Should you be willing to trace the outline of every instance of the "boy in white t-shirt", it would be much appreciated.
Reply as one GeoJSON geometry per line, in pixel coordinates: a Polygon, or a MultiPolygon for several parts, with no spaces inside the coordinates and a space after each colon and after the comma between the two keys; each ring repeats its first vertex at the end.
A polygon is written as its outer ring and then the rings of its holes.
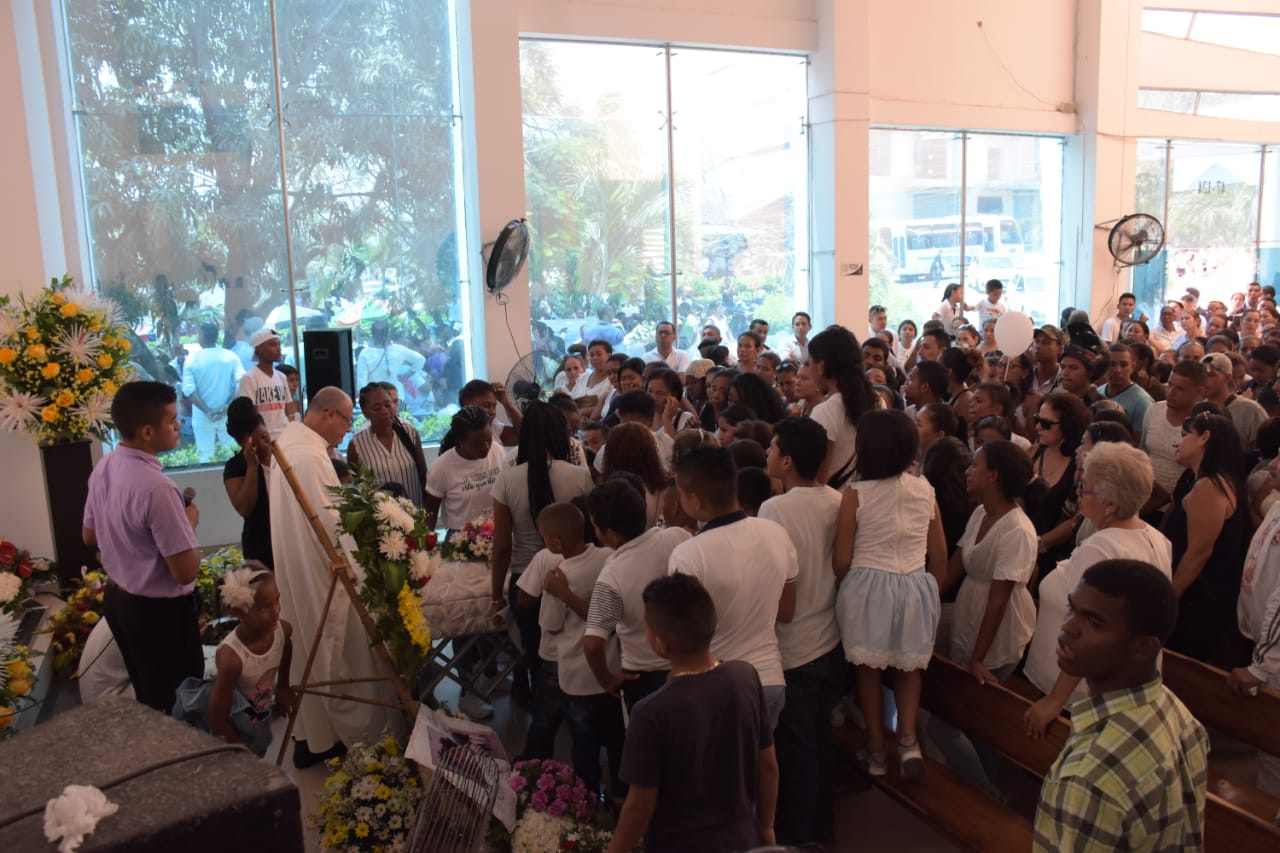
{"type": "Polygon", "coordinates": [[[1003,292],[1003,283],[997,279],[992,279],[986,282],[985,289],[987,294],[985,299],[979,301],[976,307],[979,318],[979,328],[989,319],[998,320],[1007,310],[1007,306],[999,301],[1003,292]]]}
{"type": "Polygon", "coordinates": [[[743,660],[755,666],[763,687],[769,728],[775,728],[785,700],[785,682],[775,629],[776,622],[790,622],[794,616],[799,572],[797,552],[786,531],[774,522],[746,516],[737,500],[737,472],[728,449],[702,444],[682,454],[676,465],[676,485],[684,511],[703,525],[699,533],[673,550],[668,572],[689,574],[699,579],[714,601],[719,620],[710,650],[718,660],[743,660]]]}
{"type": "Polygon", "coordinates": [[[775,828],[780,844],[799,845],[824,842],[830,835],[833,824],[834,765],[830,721],[831,711],[842,695],[846,669],[836,617],[836,585],[832,565],[832,547],[841,501],[840,492],[816,480],[825,455],[826,432],[822,426],[811,419],[792,416],[777,422],[768,453],[768,475],[782,483],[786,493],[763,502],[757,517],[778,523],[789,535],[798,555],[799,575],[794,585],[796,602],[792,620],[775,626],[786,686],[786,698],[774,736],[781,777],[775,828]]]}
{"type": "Polygon", "coordinates": [[[279,337],[275,330],[267,328],[255,332],[250,340],[257,362],[254,368],[246,372],[239,382],[238,395],[251,398],[272,439],[277,439],[291,420],[299,412],[299,406],[290,393],[287,378],[283,373],[274,369],[274,364],[281,359],[281,346],[279,337]]]}
{"type": "Polygon", "coordinates": [[[671,664],[653,650],[648,641],[644,617],[643,590],[653,580],[667,574],[671,552],[691,534],[682,528],[646,528],[646,500],[634,486],[622,479],[613,479],[598,485],[587,498],[588,513],[600,544],[614,549],[597,580],[591,599],[583,642],[585,657],[600,686],[609,694],[621,695],[629,711],[641,700],[659,689],[667,680],[671,664]],[[621,644],[621,669],[611,666],[606,655],[607,643],[616,638],[621,644]]]}
{"type": "MultiPolygon", "coordinates": [[[[583,653],[584,633],[594,586],[612,550],[585,542],[585,516],[574,503],[562,502],[547,507],[539,516],[538,525],[548,550],[561,556],[563,560],[545,575],[539,622],[545,642],[555,643],[557,650],[559,688],[566,697],[565,709],[572,743],[571,754],[575,773],[583,779],[593,796],[598,794],[600,786],[599,754],[601,746],[605,747],[610,767],[611,794],[618,798],[625,797],[625,787],[618,782],[624,730],[620,700],[602,691],[583,653]]],[[[605,645],[606,662],[612,667],[619,666],[620,656],[616,640],[605,645]]]]}

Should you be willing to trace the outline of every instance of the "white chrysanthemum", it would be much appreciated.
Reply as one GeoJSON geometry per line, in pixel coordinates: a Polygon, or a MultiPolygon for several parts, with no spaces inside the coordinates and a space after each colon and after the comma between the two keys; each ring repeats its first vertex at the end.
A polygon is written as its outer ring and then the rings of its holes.
{"type": "Polygon", "coordinates": [[[460,548],[466,546],[468,543],[468,538],[464,532],[456,531],[448,536],[448,543],[452,546],[460,548]]]}
{"type": "Polygon", "coordinates": [[[6,340],[16,335],[22,324],[17,314],[11,309],[0,309],[0,341],[6,340]]]}
{"type": "Polygon", "coordinates": [[[39,421],[40,411],[48,404],[47,400],[38,395],[15,391],[0,396],[0,428],[13,432],[28,430],[36,427],[39,421]]]}
{"type": "Polygon", "coordinates": [[[408,548],[403,536],[395,531],[381,535],[379,542],[379,551],[386,558],[392,560],[401,560],[406,556],[408,548]]]}
{"type": "Polygon", "coordinates": [[[68,327],[59,331],[55,341],[57,351],[69,357],[78,365],[91,367],[95,364],[95,360],[102,345],[100,338],[86,329],[77,324],[68,327]]]}
{"type": "Polygon", "coordinates": [[[16,574],[0,573],[0,603],[8,603],[14,600],[21,588],[21,580],[16,574]]]}
{"type": "Polygon", "coordinates": [[[573,823],[565,817],[554,817],[544,812],[528,809],[517,825],[511,840],[513,853],[558,853],[561,849],[562,839],[573,823]]]}
{"type": "Polygon", "coordinates": [[[98,392],[84,398],[79,404],[72,408],[72,414],[84,418],[91,430],[104,428],[109,422],[112,396],[103,392],[98,392]]]}
{"type": "Polygon", "coordinates": [[[396,499],[385,495],[380,497],[374,512],[379,521],[405,532],[413,530],[413,518],[396,499]]]}
{"type": "Polygon", "coordinates": [[[431,577],[438,565],[438,557],[437,553],[415,550],[410,556],[409,574],[414,581],[425,581],[431,577]]]}

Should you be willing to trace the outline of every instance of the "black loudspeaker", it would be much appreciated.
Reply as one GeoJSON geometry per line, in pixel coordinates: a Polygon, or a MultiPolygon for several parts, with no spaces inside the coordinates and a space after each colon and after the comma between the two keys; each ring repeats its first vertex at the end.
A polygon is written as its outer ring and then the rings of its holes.
{"type": "Polygon", "coordinates": [[[308,401],[323,387],[336,386],[355,399],[356,395],[352,337],[352,329],[313,329],[303,331],[303,367],[308,401]]]}

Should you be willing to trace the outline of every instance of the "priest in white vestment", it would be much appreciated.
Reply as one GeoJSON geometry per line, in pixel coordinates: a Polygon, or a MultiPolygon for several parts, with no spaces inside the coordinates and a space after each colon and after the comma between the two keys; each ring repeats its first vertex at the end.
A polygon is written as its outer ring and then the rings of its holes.
{"type": "MultiPolygon", "coordinates": [[[[300,686],[308,654],[324,615],[324,604],[330,577],[330,562],[278,463],[269,467],[268,486],[272,546],[283,617],[294,626],[291,682],[300,686]]],[[[338,538],[338,514],[331,506],[335,499],[328,488],[340,485],[329,452],[349,431],[353,414],[352,399],[337,387],[324,387],[313,397],[302,422],[290,422],[276,441],[335,547],[344,548],[338,538]]],[[[402,726],[404,717],[392,708],[314,695],[303,696],[295,729],[295,764],[312,763],[301,756],[319,756],[337,745],[371,741],[389,724],[402,726]]],[[[373,652],[369,638],[343,586],[336,588],[308,681],[315,682],[385,675],[386,671],[373,652]]],[[[318,688],[328,692],[393,702],[398,698],[391,682],[372,682],[318,688]]],[[[356,574],[363,571],[351,561],[356,574]]]]}

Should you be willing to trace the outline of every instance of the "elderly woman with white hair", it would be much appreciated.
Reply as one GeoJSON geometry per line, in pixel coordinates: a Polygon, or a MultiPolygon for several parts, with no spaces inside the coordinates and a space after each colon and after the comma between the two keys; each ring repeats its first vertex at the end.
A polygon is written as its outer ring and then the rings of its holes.
{"type": "Polygon", "coordinates": [[[1046,695],[1026,712],[1027,733],[1036,738],[1042,736],[1049,722],[1068,704],[1085,696],[1081,679],[1064,674],[1057,663],[1058,636],[1068,610],[1068,597],[1087,569],[1100,561],[1119,558],[1139,560],[1154,565],[1167,576],[1172,577],[1172,548],[1163,534],[1138,518],[1138,512],[1151,495],[1153,471],[1147,454],[1125,443],[1099,443],[1087,456],[1079,489],[1079,510],[1097,530],[1079,545],[1067,560],[1063,560],[1040,584],[1040,606],[1025,668],[1026,676],[1046,695]]]}

